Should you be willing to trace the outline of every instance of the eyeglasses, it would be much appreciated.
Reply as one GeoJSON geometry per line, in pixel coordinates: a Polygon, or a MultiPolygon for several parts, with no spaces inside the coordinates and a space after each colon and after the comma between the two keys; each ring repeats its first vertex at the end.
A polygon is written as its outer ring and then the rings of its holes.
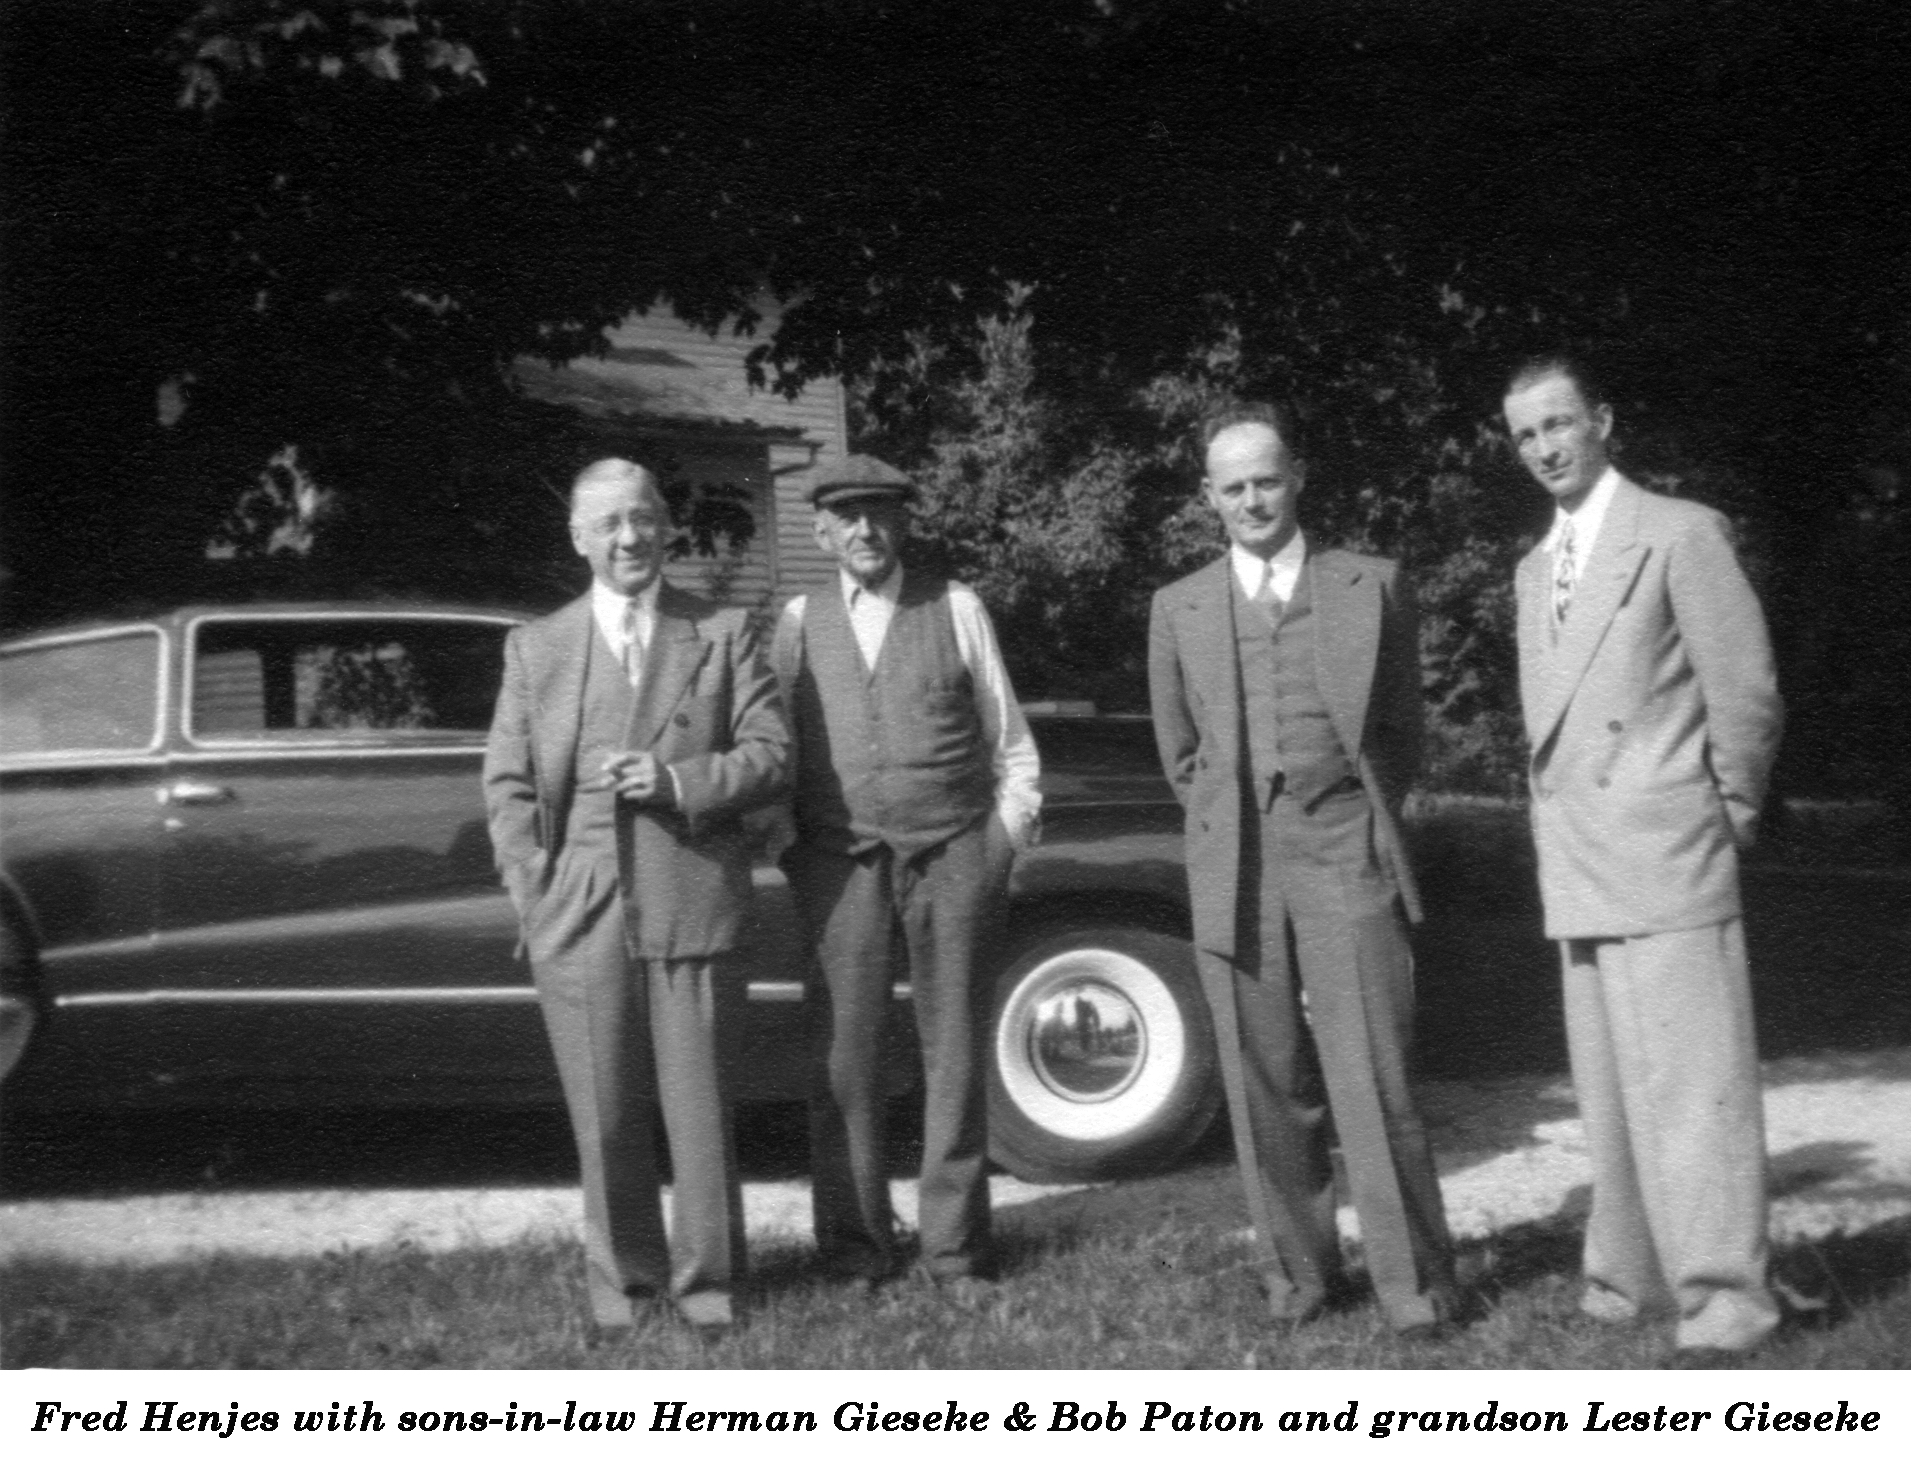
{"type": "Polygon", "coordinates": [[[607,539],[620,536],[627,526],[640,537],[655,537],[667,531],[668,525],[660,516],[649,512],[632,512],[627,514],[609,515],[587,520],[573,520],[574,527],[591,537],[607,539]]]}

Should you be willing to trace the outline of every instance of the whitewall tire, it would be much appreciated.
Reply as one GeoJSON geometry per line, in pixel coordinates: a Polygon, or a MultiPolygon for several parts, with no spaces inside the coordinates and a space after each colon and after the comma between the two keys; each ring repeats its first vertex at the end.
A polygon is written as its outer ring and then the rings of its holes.
{"type": "Polygon", "coordinates": [[[1202,1136],[1213,1120],[1221,1098],[1211,1023],[1187,940],[1138,927],[1106,925],[1040,931],[1015,954],[996,984],[989,1081],[991,1154],[999,1165],[1026,1181],[1061,1182],[1095,1179],[1164,1166],[1202,1136]]]}

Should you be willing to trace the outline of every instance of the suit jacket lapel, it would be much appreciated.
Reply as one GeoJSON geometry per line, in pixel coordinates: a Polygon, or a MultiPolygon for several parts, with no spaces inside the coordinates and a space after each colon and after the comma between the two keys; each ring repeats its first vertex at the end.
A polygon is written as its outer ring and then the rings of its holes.
{"type": "Polygon", "coordinates": [[[651,641],[647,651],[632,720],[630,745],[639,749],[650,747],[661,734],[671,712],[707,654],[709,644],[700,637],[677,592],[667,584],[660,589],[651,641]]]}
{"type": "MultiPolygon", "coordinates": [[[[1574,594],[1542,681],[1546,690],[1532,734],[1535,752],[1551,735],[1647,557],[1648,547],[1637,542],[1637,527],[1643,491],[1622,479],[1607,510],[1588,563],[1574,594]]],[[[1550,596],[1543,591],[1527,598],[1544,603],[1543,617],[1550,615],[1550,596]]],[[[1551,630],[1542,623],[1540,636],[1548,636],[1551,630]]]]}
{"type": "Polygon", "coordinates": [[[537,739],[540,764],[557,783],[550,790],[559,803],[568,803],[577,775],[577,743],[585,715],[585,667],[589,666],[592,635],[596,637],[596,617],[590,613],[590,595],[585,593],[544,622],[545,646],[533,662],[541,674],[537,686],[537,739]]]}
{"type": "Polygon", "coordinates": [[[1540,729],[1547,703],[1546,686],[1553,654],[1550,621],[1550,556],[1537,546],[1519,564],[1516,579],[1517,644],[1519,649],[1522,708],[1530,745],[1537,750],[1542,740],[1540,729]]]}
{"type": "Polygon", "coordinates": [[[1193,653],[1188,663],[1196,686],[1214,721],[1205,730],[1216,738],[1216,758],[1232,760],[1238,746],[1238,716],[1242,703],[1232,602],[1232,566],[1226,554],[1189,582],[1181,611],[1193,630],[1188,643],[1193,653]]]}
{"type": "Polygon", "coordinates": [[[1379,641],[1381,609],[1377,582],[1356,565],[1332,564],[1309,554],[1305,571],[1310,575],[1317,629],[1315,640],[1315,671],[1317,687],[1326,703],[1334,729],[1351,758],[1360,754],[1379,641]]]}

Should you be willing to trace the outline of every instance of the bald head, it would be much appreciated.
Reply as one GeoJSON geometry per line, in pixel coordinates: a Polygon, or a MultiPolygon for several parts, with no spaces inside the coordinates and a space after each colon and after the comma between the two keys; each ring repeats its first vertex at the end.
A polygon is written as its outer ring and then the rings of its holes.
{"type": "Polygon", "coordinates": [[[607,486],[628,489],[653,496],[658,504],[664,506],[667,514],[667,504],[662,495],[660,482],[650,469],[628,459],[611,457],[595,461],[581,470],[572,483],[569,499],[572,520],[577,520],[580,496],[588,490],[607,486]]]}

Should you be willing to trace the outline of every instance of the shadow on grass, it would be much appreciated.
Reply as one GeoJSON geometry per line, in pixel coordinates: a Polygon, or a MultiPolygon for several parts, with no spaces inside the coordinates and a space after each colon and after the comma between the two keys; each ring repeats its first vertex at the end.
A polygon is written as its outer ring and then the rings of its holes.
{"type": "MultiPolygon", "coordinates": [[[[757,1251],[745,1326],[709,1348],[663,1317],[620,1345],[594,1348],[586,1337],[583,1251],[573,1240],[529,1242],[435,1254],[404,1244],[297,1259],[212,1257],[138,1268],[33,1260],[0,1270],[0,1305],[9,1319],[0,1364],[11,1367],[749,1367],[1652,1368],[1666,1365],[1671,1340],[1664,1325],[1613,1329],[1577,1315],[1580,1222],[1565,1211],[1462,1246],[1462,1259],[1478,1275],[1482,1305],[1476,1323],[1452,1338],[1417,1344],[1392,1337],[1368,1298],[1296,1331],[1270,1327],[1257,1291],[1238,1182],[1228,1164],[1210,1164],[1167,1178],[1055,1195],[998,1213],[1003,1283],[982,1299],[944,1296],[918,1279],[902,1279],[873,1298],[817,1275],[808,1246],[778,1242],[757,1251]]],[[[1806,1325],[1789,1325],[1750,1365],[1775,1368],[1904,1366],[1911,1327],[1911,1217],[1779,1249],[1777,1270],[1796,1290],[1832,1301],[1806,1325]]]]}
{"type": "MultiPolygon", "coordinates": [[[[570,1126],[562,1111],[336,1110],[266,1112],[189,1109],[79,1116],[7,1113],[0,1120],[0,1199],[99,1198],[186,1192],[411,1188],[524,1187],[576,1183],[578,1174],[570,1126]]],[[[737,1127],[739,1156],[747,1180],[791,1179],[808,1174],[807,1122],[800,1104],[751,1105],[737,1127]]],[[[904,1122],[893,1121],[897,1164],[913,1163],[904,1122]]],[[[659,1133],[658,1152],[662,1173],[668,1175],[668,1147],[659,1133]]]]}
{"type": "MultiPolygon", "coordinates": [[[[1827,1331],[1904,1291],[1911,1274],[1911,1217],[1900,1217],[1852,1232],[1784,1242],[1774,1247],[1771,1275],[1791,1318],[1790,1331],[1827,1331]]],[[[1474,1275],[1477,1300],[1489,1311],[1536,1287],[1547,1285],[1576,1287],[1584,1233],[1583,1218],[1573,1216],[1570,1205],[1557,1215],[1508,1227],[1488,1237],[1460,1244],[1461,1273],[1474,1275]]]]}
{"type": "Polygon", "coordinates": [[[1903,1289],[1911,1275],[1911,1216],[1903,1216],[1855,1232],[1808,1240],[1797,1240],[1779,1246],[1774,1257],[1774,1275],[1788,1288],[1809,1299],[1826,1303],[1828,1321],[1837,1321],[1903,1289]]]}

